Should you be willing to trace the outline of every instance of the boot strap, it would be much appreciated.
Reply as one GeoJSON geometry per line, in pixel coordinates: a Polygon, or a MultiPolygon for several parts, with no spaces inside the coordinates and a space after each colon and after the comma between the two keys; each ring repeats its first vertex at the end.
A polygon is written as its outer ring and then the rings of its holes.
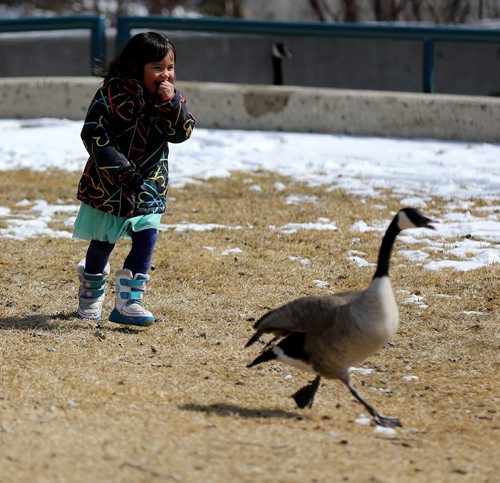
{"type": "Polygon", "coordinates": [[[125,279],[127,278],[121,279],[120,277],[119,281],[120,285],[130,287],[145,287],[146,284],[146,280],[134,279],[125,279]]]}
{"type": "Polygon", "coordinates": [[[120,291],[119,294],[121,299],[138,300],[142,299],[144,296],[144,292],[142,291],[136,291],[124,292],[120,291]]]}
{"type": "Polygon", "coordinates": [[[103,287],[106,283],[106,279],[94,280],[90,280],[86,278],[82,283],[83,286],[87,289],[99,289],[103,287]]]}
{"type": "Polygon", "coordinates": [[[84,290],[80,295],[80,297],[88,299],[91,299],[101,297],[105,292],[105,290],[103,289],[100,289],[96,290],[84,290]]]}

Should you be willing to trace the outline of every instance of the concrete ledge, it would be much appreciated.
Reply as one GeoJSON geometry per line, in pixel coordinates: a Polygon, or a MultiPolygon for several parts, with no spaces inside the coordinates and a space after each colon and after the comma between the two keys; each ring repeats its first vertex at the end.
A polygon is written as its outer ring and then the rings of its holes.
{"type": "MultiPolygon", "coordinates": [[[[500,99],[476,96],[436,95],[375,91],[326,89],[285,86],[265,86],[234,84],[177,82],[179,89],[184,93],[199,127],[229,129],[266,130],[344,134],[370,136],[413,138],[430,138],[450,140],[500,143],[500,99]]],[[[91,77],[69,77],[35,78],[0,78],[0,118],[27,118],[50,117],[83,120],[90,101],[102,79],[91,77]]]]}

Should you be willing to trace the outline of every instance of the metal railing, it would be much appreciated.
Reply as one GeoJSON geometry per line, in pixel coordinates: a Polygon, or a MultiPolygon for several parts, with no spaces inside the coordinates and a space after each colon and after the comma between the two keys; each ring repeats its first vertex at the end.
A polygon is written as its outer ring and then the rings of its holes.
{"type": "MultiPolygon", "coordinates": [[[[414,40],[422,43],[422,91],[428,93],[435,93],[435,63],[434,46],[436,42],[459,42],[500,43],[500,29],[488,29],[461,27],[422,27],[410,26],[319,23],[315,22],[308,23],[273,21],[242,20],[222,18],[209,18],[191,19],[157,16],[117,16],[116,52],[118,52],[130,37],[132,29],[149,29],[187,31],[195,31],[209,33],[225,33],[253,35],[340,38],[363,38],[405,40],[414,40]]],[[[42,17],[11,19],[0,19],[0,32],[10,32],[85,29],[91,29],[90,68],[92,74],[97,67],[102,66],[106,58],[106,24],[104,15],[84,15],[80,16],[42,17]]]]}
{"type": "Polygon", "coordinates": [[[422,90],[426,93],[435,93],[435,84],[434,80],[435,64],[434,46],[435,42],[463,42],[500,43],[500,29],[487,29],[443,26],[437,27],[425,27],[390,25],[371,25],[320,23],[304,23],[292,22],[240,20],[221,18],[211,18],[191,19],[157,16],[140,17],[136,16],[118,16],[117,23],[116,50],[120,50],[129,38],[133,29],[148,29],[189,31],[277,36],[297,36],[340,38],[362,38],[408,40],[422,41],[422,90]]]}
{"type": "Polygon", "coordinates": [[[68,30],[81,29],[90,29],[91,33],[90,64],[90,73],[94,73],[95,68],[102,66],[105,61],[106,55],[105,48],[106,44],[105,39],[105,17],[102,15],[86,15],[84,16],[41,17],[9,19],[0,19],[0,32],[6,33],[10,32],[68,30]]]}

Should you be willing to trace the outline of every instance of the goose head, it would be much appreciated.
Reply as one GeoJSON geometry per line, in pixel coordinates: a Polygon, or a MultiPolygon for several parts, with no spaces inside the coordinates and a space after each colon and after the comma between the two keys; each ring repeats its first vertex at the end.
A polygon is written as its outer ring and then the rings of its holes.
{"type": "Polygon", "coordinates": [[[282,42],[277,42],[273,44],[272,49],[272,57],[276,59],[278,59],[291,58],[292,56],[291,52],[286,45],[282,42]]]}
{"type": "Polygon", "coordinates": [[[400,230],[411,228],[425,228],[435,230],[435,227],[431,224],[435,222],[435,221],[425,216],[416,208],[407,207],[400,210],[397,215],[397,225],[400,230]]]}

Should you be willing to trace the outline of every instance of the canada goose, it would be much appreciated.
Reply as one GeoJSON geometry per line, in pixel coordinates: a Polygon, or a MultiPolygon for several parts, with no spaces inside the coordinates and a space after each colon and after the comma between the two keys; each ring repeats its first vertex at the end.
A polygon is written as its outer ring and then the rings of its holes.
{"type": "Polygon", "coordinates": [[[388,427],[402,426],[399,419],[382,415],[363,399],[350,380],[349,368],[363,361],[382,347],[396,334],[399,324],[399,313],[389,279],[389,266],[392,247],[396,237],[402,229],[421,228],[436,229],[431,225],[432,221],[414,208],[404,208],[397,213],[387,229],[380,246],[377,265],[372,281],[366,290],[345,292],[324,296],[307,296],[296,299],[266,313],[254,325],[255,332],[244,347],[249,347],[265,333],[272,333],[276,336],[264,348],[263,352],[246,367],[251,367],[264,362],[276,359],[299,369],[315,373],[316,379],[292,395],[299,408],[311,407],[322,377],[341,380],[348,388],[352,394],[369,412],[377,425],[388,427]]]}

